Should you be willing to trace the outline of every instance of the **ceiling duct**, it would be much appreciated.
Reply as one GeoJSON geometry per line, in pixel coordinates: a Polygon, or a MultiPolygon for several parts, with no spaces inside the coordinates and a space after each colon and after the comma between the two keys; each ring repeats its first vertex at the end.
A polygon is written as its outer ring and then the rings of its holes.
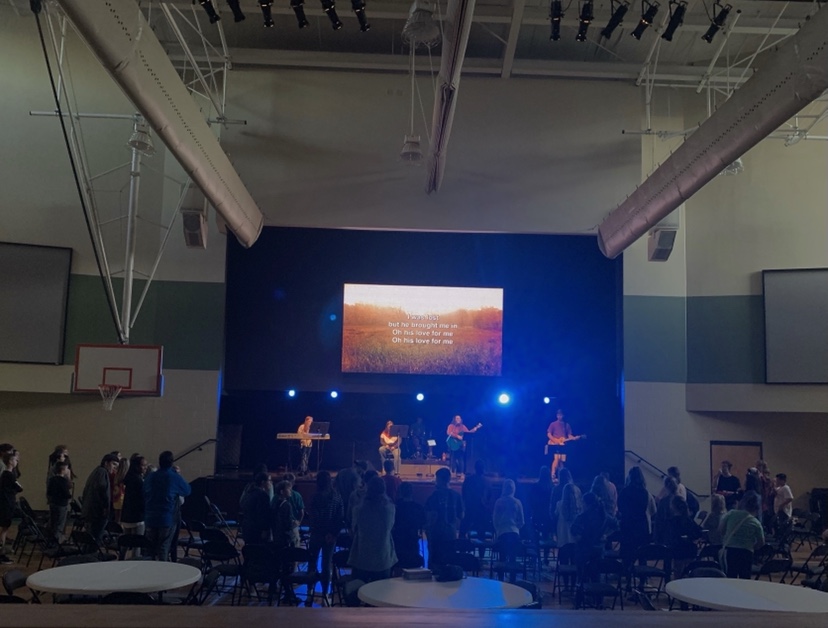
{"type": "Polygon", "coordinates": [[[431,141],[428,159],[426,192],[430,193],[439,190],[445,168],[446,152],[456,105],[458,88],[474,11],[475,0],[449,0],[445,21],[440,71],[438,77],[433,114],[431,141]]]}
{"type": "Polygon", "coordinates": [[[658,168],[598,226],[598,245],[607,257],[614,258],[745,153],[828,89],[828,9],[822,9],[808,20],[797,33],[787,40],[779,50],[769,55],[766,63],[716,111],[658,168]]]}
{"type": "Polygon", "coordinates": [[[264,217],[233,167],[171,62],[134,0],[108,0],[104,2],[90,2],[86,0],[58,0],[59,4],[99,60],[161,139],[244,246],[249,247],[256,241],[263,225],[264,217]]]}

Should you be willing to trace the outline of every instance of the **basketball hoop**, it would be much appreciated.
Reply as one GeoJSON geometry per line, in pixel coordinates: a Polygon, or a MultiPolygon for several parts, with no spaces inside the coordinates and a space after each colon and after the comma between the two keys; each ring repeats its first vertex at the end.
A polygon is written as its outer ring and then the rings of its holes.
{"type": "Polygon", "coordinates": [[[102,399],[102,403],[104,410],[111,411],[115,400],[123,388],[121,386],[113,385],[99,385],[98,387],[102,399]]]}

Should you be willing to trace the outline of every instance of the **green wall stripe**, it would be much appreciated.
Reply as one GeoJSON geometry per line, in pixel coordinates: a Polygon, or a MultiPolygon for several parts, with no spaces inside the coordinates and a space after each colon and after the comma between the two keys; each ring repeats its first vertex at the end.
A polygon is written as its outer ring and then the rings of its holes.
{"type": "Polygon", "coordinates": [[[685,339],[685,299],[680,297],[634,296],[624,296],[623,302],[624,312],[624,377],[630,381],[675,382],[684,383],[687,378],[687,359],[685,339]]]}
{"type": "Polygon", "coordinates": [[[688,344],[688,383],[764,383],[764,329],[763,298],[759,295],[742,296],[693,297],[687,298],[688,344]]]}
{"type": "MultiPolygon", "coordinates": [[[[172,369],[207,370],[219,370],[222,364],[225,285],[220,283],[156,281],[152,284],[130,335],[130,344],[159,344],[164,346],[164,367],[172,369]]],[[[78,343],[117,343],[117,335],[107,306],[100,277],[84,275],[71,275],[69,292],[64,360],[68,365],[74,362],[75,348],[78,343]]],[[[146,282],[135,281],[133,303],[136,304],[146,282]]],[[[119,279],[112,279],[119,306],[123,282],[119,279]]]]}

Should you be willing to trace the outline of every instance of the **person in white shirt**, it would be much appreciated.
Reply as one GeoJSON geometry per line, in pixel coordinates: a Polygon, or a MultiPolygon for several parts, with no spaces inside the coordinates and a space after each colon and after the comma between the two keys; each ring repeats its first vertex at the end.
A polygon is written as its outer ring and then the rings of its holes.
{"type": "MultiPolygon", "coordinates": [[[[668,476],[674,479],[677,486],[677,490],[675,494],[679,496],[686,501],[687,499],[687,492],[686,488],[681,481],[680,470],[674,466],[670,466],[667,471],[668,476]]],[[[668,492],[665,488],[662,488],[657,498],[657,501],[669,497],[668,492]]]]}
{"type": "Polygon", "coordinates": [[[394,472],[399,475],[401,457],[400,454],[400,440],[399,436],[391,435],[391,429],[394,424],[391,420],[386,422],[385,428],[380,435],[380,445],[379,449],[380,461],[380,468],[384,468],[384,463],[388,454],[392,456],[394,464],[394,472]]]}
{"type": "Polygon", "coordinates": [[[792,508],[793,496],[791,488],[787,484],[787,475],[779,472],[776,476],[776,487],[775,492],[774,507],[778,518],[788,520],[792,517],[792,508]]]}

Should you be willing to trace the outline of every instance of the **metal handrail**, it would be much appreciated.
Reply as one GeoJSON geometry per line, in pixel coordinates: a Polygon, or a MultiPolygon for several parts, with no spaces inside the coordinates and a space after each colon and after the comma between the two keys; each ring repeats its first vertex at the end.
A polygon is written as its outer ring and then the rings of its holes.
{"type": "MultiPolygon", "coordinates": [[[[661,476],[663,480],[668,474],[645,458],[632,450],[624,450],[625,454],[637,459],[639,465],[642,463],[661,476]]],[[[700,494],[690,489],[685,485],[686,490],[694,495],[698,499],[706,499],[711,496],[708,494],[700,494]]]]}
{"type": "Polygon", "coordinates": [[[190,454],[196,451],[203,451],[203,446],[212,443],[216,443],[218,439],[212,438],[204,441],[194,446],[179,456],[175,457],[174,461],[176,462],[180,460],[190,454]]]}

